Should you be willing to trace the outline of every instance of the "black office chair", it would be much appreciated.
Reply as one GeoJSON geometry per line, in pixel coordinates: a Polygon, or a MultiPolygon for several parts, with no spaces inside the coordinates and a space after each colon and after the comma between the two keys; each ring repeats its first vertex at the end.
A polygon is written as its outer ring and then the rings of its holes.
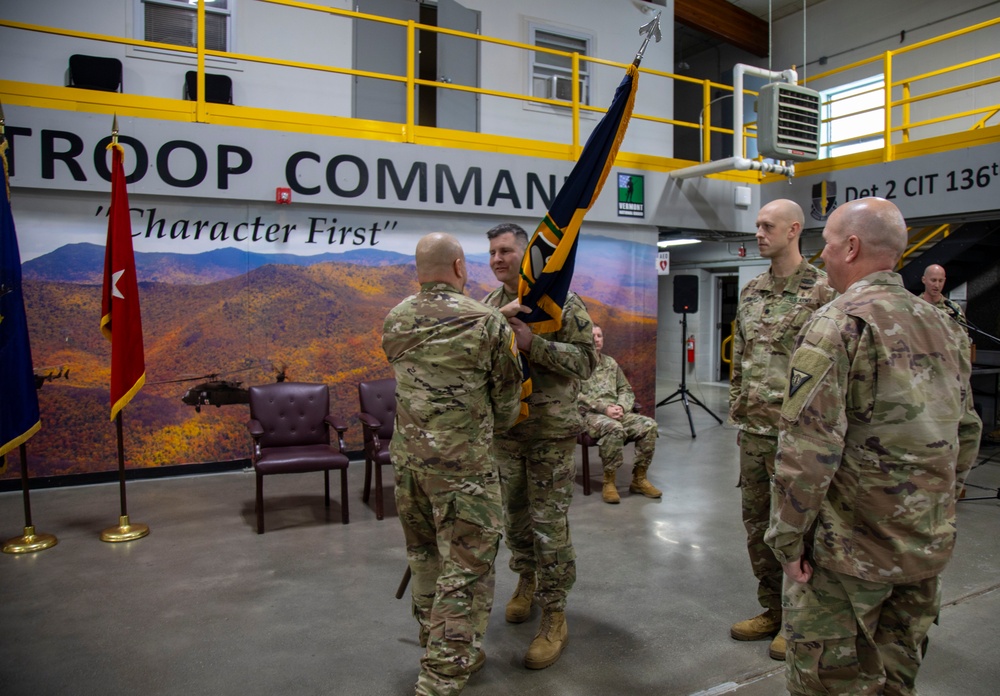
{"type": "Polygon", "coordinates": [[[69,79],[68,86],[72,87],[113,92],[123,92],[123,71],[121,61],[115,58],[102,57],[79,54],[74,54],[69,57],[69,79]]]}
{"type": "MultiPolygon", "coordinates": [[[[229,76],[205,73],[205,101],[210,103],[233,104],[233,97],[232,81],[229,76]]],[[[187,71],[185,77],[185,85],[186,99],[193,101],[197,100],[197,71],[187,71]]]]}

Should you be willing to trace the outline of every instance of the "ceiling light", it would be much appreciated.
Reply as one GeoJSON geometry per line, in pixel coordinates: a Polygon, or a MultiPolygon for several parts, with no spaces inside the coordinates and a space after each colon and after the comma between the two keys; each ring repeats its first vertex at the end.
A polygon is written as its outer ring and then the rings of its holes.
{"type": "Polygon", "coordinates": [[[679,239],[674,239],[662,240],[657,243],[658,248],[664,248],[672,246],[688,245],[700,243],[701,240],[690,238],[681,238],[679,239]]]}

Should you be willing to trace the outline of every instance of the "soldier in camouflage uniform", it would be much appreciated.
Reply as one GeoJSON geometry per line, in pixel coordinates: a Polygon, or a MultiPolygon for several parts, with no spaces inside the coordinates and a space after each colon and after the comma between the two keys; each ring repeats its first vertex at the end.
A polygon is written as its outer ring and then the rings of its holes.
{"type": "Polygon", "coordinates": [[[494,432],[510,428],[519,413],[521,371],[513,333],[502,314],[462,294],[467,278],[464,255],[458,241],[446,234],[431,234],[419,240],[416,250],[416,267],[421,290],[392,309],[384,321],[383,349],[395,372],[397,411],[390,452],[394,470],[396,503],[405,537],[408,561],[412,574],[412,608],[420,626],[420,643],[427,646],[416,687],[417,695],[452,696],[460,693],[469,677],[486,661],[481,645],[494,595],[494,564],[502,528],[501,490],[492,447],[494,432]]]}
{"type": "Polygon", "coordinates": [[[632,412],[635,401],[634,393],[623,371],[614,359],[603,353],[604,337],[602,328],[594,325],[593,332],[595,348],[599,357],[599,362],[591,377],[583,382],[579,398],[580,410],[583,415],[585,431],[597,441],[604,474],[602,497],[606,503],[618,504],[621,500],[616,487],[616,475],[624,460],[623,452],[626,441],[635,442],[635,456],[632,481],[629,487],[630,492],[638,493],[650,498],[660,498],[663,493],[648,481],[646,474],[653,458],[658,430],[654,419],[632,412]]]}
{"type": "Polygon", "coordinates": [[[765,537],[787,574],[783,599],[784,631],[788,638],[787,685],[791,694],[911,695],[926,643],[925,637],[941,606],[939,576],[951,556],[956,536],[955,503],[977,454],[981,425],[972,405],[968,338],[950,319],[904,290],[900,276],[892,271],[906,244],[906,225],[898,209],[885,199],[867,198],[841,205],[827,220],[823,256],[832,286],[843,294],[816,313],[799,334],[791,361],[788,394],[783,404],[770,527],[765,537]]]}
{"type": "MultiPolygon", "coordinates": [[[[511,552],[510,568],[520,576],[518,586],[506,609],[506,621],[519,624],[529,618],[537,585],[537,598],[542,607],[541,625],[525,656],[525,667],[540,670],[557,661],[569,637],[565,619],[566,598],[576,578],[575,556],[568,523],[568,511],[572,498],[575,471],[574,450],[582,422],[577,403],[581,380],[589,378],[597,362],[592,333],[593,324],[581,299],[570,291],[563,308],[562,327],[554,333],[532,334],[530,327],[515,318],[508,319],[516,333],[518,348],[529,357],[533,390],[528,400],[529,416],[494,441],[504,497],[506,542],[511,552]]],[[[491,270],[503,285],[485,298],[486,304],[504,308],[505,315],[514,315],[520,264],[529,241],[526,232],[515,224],[501,224],[489,230],[491,270]]]]}
{"type": "Polygon", "coordinates": [[[946,273],[944,268],[937,264],[932,264],[926,268],[921,279],[924,286],[924,292],[919,296],[924,300],[930,303],[968,330],[966,320],[961,306],[942,294],[946,280],[946,273]]]}
{"type": "Polygon", "coordinates": [[[769,654],[773,659],[784,660],[785,641],[781,633],[781,567],[764,541],[770,510],[770,482],[773,475],[781,404],[786,390],[789,359],[797,333],[814,311],[835,297],[823,273],[804,260],[799,250],[799,240],[804,220],[802,209],[794,201],[779,199],[762,206],[756,221],[756,236],[761,256],[770,259],[770,269],[748,283],[742,292],[737,314],[734,339],[729,421],[739,429],[740,463],[740,482],[743,520],[747,535],[747,546],[753,572],[758,581],[757,599],[765,611],[757,616],[734,624],[729,633],[736,640],[770,639],[769,654]]]}

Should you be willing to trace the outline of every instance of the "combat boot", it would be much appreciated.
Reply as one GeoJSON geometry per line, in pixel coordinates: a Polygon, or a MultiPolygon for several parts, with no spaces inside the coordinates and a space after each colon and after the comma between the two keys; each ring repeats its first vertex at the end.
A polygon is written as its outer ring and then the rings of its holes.
{"type": "Polygon", "coordinates": [[[633,470],[633,478],[629,488],[630,493],[638,493],[650,498],[662,498],[662,492],[651,484],[646,477],[647,467],[635,467],[633,470]]]}
{"type": "Polygon", "coordinates": [[[568,641],[568,632],[564,611],[552,611],[544,608],[539,630],[529,647],[524,663],[527,669],[542,669],[548,667],[558,660],[568,641]]]}
{"type": "Polygon", "coordinates": [[[781,609],[770,609],[750,619],[736,623],[731,628],[731,637],[737,640],[750,641],[770,638],[779,632],[781,628],[781,609]]]}
{"type": "Polygon", "coordinates": [[[774,660],[785,661],[787,646],[786,640],[782,634],[778,633],[771,642],[769,648],[769,657],[774,660]]]}
{"type": "Polygon", "coordinates": [[[536,586],[536,579],[534,573],[520,575],[517,587],[506,607],[506,621],[510,623],[521,623],[528,619],[530,615],[536,586]]]}
{"type": "Polygon", "coordinates": [[[615,472],[609,472],[605,471],[604,476],[602,492],[602,497],[604,502],[612,504],[616,504],[620,503],[620,497],[617,491],[616,484],[616,479],[615,472]]]}

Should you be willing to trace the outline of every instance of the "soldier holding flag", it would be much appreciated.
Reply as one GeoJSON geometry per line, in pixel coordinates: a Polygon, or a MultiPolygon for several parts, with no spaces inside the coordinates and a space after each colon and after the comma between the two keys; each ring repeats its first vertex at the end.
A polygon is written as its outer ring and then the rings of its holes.
{"type": "MultiPolygon", "coordinates": [[[[561,329],[535,335],[527,324],[516,318],[510,318],[519,350],[528,356],[531,368],[532,393],[528,398],[529,417],[495,438],[496,459],[499,468],[505,508],[505,540],[511,552],[510,568],[520,576],[517,588],[506,608],[506,621],[519,624],[529,618],[535,593],[542,607],[541,626],[526,655],[525,667],[542,670],[557,661],[568,639],[565,617],[566,598],[576,579],[575,554],[571,540],[567,514],[571,502],[574,473],[574,447],[582,424],[576,401],[581,381],[588,378],[598,362],[593,342],[593,324],[581,299],[570,291],[563,306],[561,329]]],[[[522,259],[529,242],[526,231],[518,225],[504,223],[486,232],[490,242],[490,267],[502,285],[484,299],[484,303],[500,308],[518,301],[518,282],[522,259]]]]}

